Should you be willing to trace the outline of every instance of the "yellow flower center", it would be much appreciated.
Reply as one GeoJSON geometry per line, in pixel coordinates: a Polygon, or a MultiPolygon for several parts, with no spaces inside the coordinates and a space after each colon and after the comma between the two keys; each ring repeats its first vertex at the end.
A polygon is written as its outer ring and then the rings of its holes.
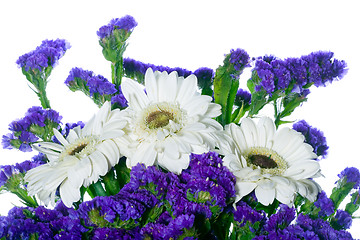
{"type": "Polygon", "coordinates": [[[162,132],[164,137],[174,134],[181,130],[185,123],[186,117],[186,112],[180,108],[179,104],[175,103],[163,102],[157,102],[146,107],[142,112],[137,115],[137,119],[135,125],[135,131],[138,136],[153,136],[156,140],[159,132],[162,132]]]}
{"type": "Polygon", "coordinates": [[[74,156],[78,158],[81,158],[87,156],[96,150],[95,146],[98,144],[98,140],[97,140],[96,136],[85,136],[87,137],[80,138],[69,144],[70,145],[65,146],[65,150],[62,151],[59,157],[59,160],[63,160],[66,156],[74,156]]]}
{"type": "Polygon", "coordinates": [[[161,110],[159,110],[157,111],[151,112],[146,118],[146,125],[151,129],[155,129],[167,126],[169,122],[169,120],[174,120],[174,115],[173,113],[161,110]]]}
{"type": "Polygon", "coordinates": [[[263,174],[267,173],[273,175],[281,175],[285,172],[288,167],[288,165],[286,161],[279,154],[272,150],[267,148],[261,147],[254,147],[246,151],[243,155],[247,161],[248,165],[254,169],[260,169],[263,174]]]}

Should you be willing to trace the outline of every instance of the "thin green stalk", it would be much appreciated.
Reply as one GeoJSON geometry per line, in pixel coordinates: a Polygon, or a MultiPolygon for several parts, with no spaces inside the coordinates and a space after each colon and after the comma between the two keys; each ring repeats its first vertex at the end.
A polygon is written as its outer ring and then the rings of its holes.
{"type": "Polygon", "coordinates": [[[122,77],[124,75],[123,64],[123,58],[121,57],[119,61],[115,62],[113,62],[111,66],[112,70],[112,83],[115,84],[115,85],[118,90],[120,85],[121,85],[122,77]]]}

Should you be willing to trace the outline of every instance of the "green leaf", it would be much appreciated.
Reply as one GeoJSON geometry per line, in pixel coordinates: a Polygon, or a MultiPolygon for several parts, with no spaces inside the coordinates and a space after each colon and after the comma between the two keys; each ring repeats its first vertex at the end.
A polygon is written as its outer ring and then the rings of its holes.
{"type": "Polygon", "coordinates": [[[268,102],[267,97],[266,99],[266,94],[265,90],[263,90],[256,92],[252,93],[251,100],[250,108],[248,113],[250,117],[256,115],[268,102]]]}
{"type": "Polygon", "coordinates": [[[227,122],[226,121],[228,106],[228,100],[231,89],[233,84],[232,82],[233,80],[231,76],[229,75],[224,67],[220,66],[216,71],[215,77],[214,80],[214,95],[215,103],[217,103],[221,105],[222,109],[222,115],[221,115],[217,118],[220,123],[224,126],[227,122]]]}
{"type": "Polygon", "coordinates": [[[352,215],[354,213],[359,209],[360,205],[360,193],[358,192],[354,192],[356,193],[353,193],[350,200],[348,204],[346,205],[345,210],[346,211],[350,214],[352,215]]]}

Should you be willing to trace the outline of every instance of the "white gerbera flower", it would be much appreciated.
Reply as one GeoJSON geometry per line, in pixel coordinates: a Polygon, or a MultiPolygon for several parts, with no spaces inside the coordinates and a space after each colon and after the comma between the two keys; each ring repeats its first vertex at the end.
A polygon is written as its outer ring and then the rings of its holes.
{"type": "Polygon", "coordinates": [[[285,204],[292,205],[296,192],[312,201],[314,201],[319,191],[319,187],[311,178],[321,176],[319,163],[315,160],[317,156],[310,145],[304,142],[304,137],[301,133],[289,128],[283,128],[280,130],[276,130],[274,123],[270,118],[264,117],[260,119],[257,125],[251,119],[247,118],[243,119],[240,126],[233,124],[228,125],[226,129],[233,141],[221,148],[221,152],[225,155],[224,160],[224,164],[233,172],[237,179],[236,185],[237,193],[235,203],[254,190],[258,201],[264,205],[269,205],[276,199],[280,202],[285,204]]]}
{"type": "Polygon", "coordinates": [[[61,144],[50,142],[43,142],[32,145],[35,149],[47,155],[49,162],[28,171],[25,176],[25,181],[28,182],[27,188],[30,196],[37,194],[40,200],[47,204],[51,201],[54,205],[56,189],[59,187],[60,196],[64,204],[68,207],[80,199],[80,186],[86,187],[98,180],[99,176],[105,175],[111,167],[117,164],[120,157],[120,147],[114,139],[124,134],[123,127],[127,124],[118,108],[112,111],[110,102],[106,102],[95,116],[81,129],[80,126],[70,130],[66,139],[54,128],[54,135],[61,144]]]}
{"type": "Polygon", "coordinates": [[[212,97],[201,95],[197,92],[197,79],[193,74],[186,78],[178,77],[177,72],[173,72],[169,74],[166,72],[154,72],[149,68],[145,75],[145,84],[146,94],[143,86],[132,80],[128,79],[124,79],[122,85],[122,90],[125,97],[128,101],[129,107],[125,110],[128,114],[129,120],[129,124],[128,129],[133,140],[130,146],[133,150],[133,154],[127,157],[127,163],[129,167],[139,163],[143,163],[148,166],[156,164],[172,172],[179,173],[184,169],[188,167],[190,153],[203,153],[215,148],[216,136],[217,131],[222,130],[222,126],[216,121],[213,118],[221,114],[221,108],[219,104],[211,103],[212,97]]]}

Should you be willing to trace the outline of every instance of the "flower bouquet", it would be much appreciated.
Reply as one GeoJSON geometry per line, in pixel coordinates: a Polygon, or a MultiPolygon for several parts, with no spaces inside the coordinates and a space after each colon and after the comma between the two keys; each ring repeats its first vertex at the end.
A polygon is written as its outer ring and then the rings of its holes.
{"type": "Polygon", "coordinates": [[[325,137],[320,130],[309,125],[305,120],[294,122],[288,119],[295,109],[305,102],[312,86],[321,87],[343,77],[347,70],[345,62],[334,58],[332,52],[315,52],[296,58],[280,59],[274,56],[252,58],[242,49],[231,50],[217,69],[200,68],[193,72],[185,69],[153,65],[123,57],[127,46],[127,41],[137,24],[132,16],[112,20],[97,32],[104,57],[111,63],[112,81],[91,71],[78,68],[72,68],[65,82],[71,91],[82,91],[100,108],[92,118],[73,123],[63,123],[60,114],[52,108],[46,93],[46,85],[52,70],[71,45],[63,39],[45,40],[34,50],[21,57],[16,61],[42,105],[29,108],[25,116],[10,123],[8,134],[2,137],[3,148],[37,152],[32,159],[15,165],[0,166],[0,191],[13,193],[19,197],[24,205],[12,208],[6,216],[0,216],[0,239],[237,239],[352,239],[351,233],[347,232],[360,205],[360,171],[355,168],[344,168],[329,197],[315,180],[322,176],[319,161],[326,157],[328,148],[325,137]],[[247,90],[239,88],[239,78],[245,68],[252,68],[250,77],[247,81],[247,90]],[[264,116],[261,112],[264,106],[273,106],[273,116],[264,116]]]}

